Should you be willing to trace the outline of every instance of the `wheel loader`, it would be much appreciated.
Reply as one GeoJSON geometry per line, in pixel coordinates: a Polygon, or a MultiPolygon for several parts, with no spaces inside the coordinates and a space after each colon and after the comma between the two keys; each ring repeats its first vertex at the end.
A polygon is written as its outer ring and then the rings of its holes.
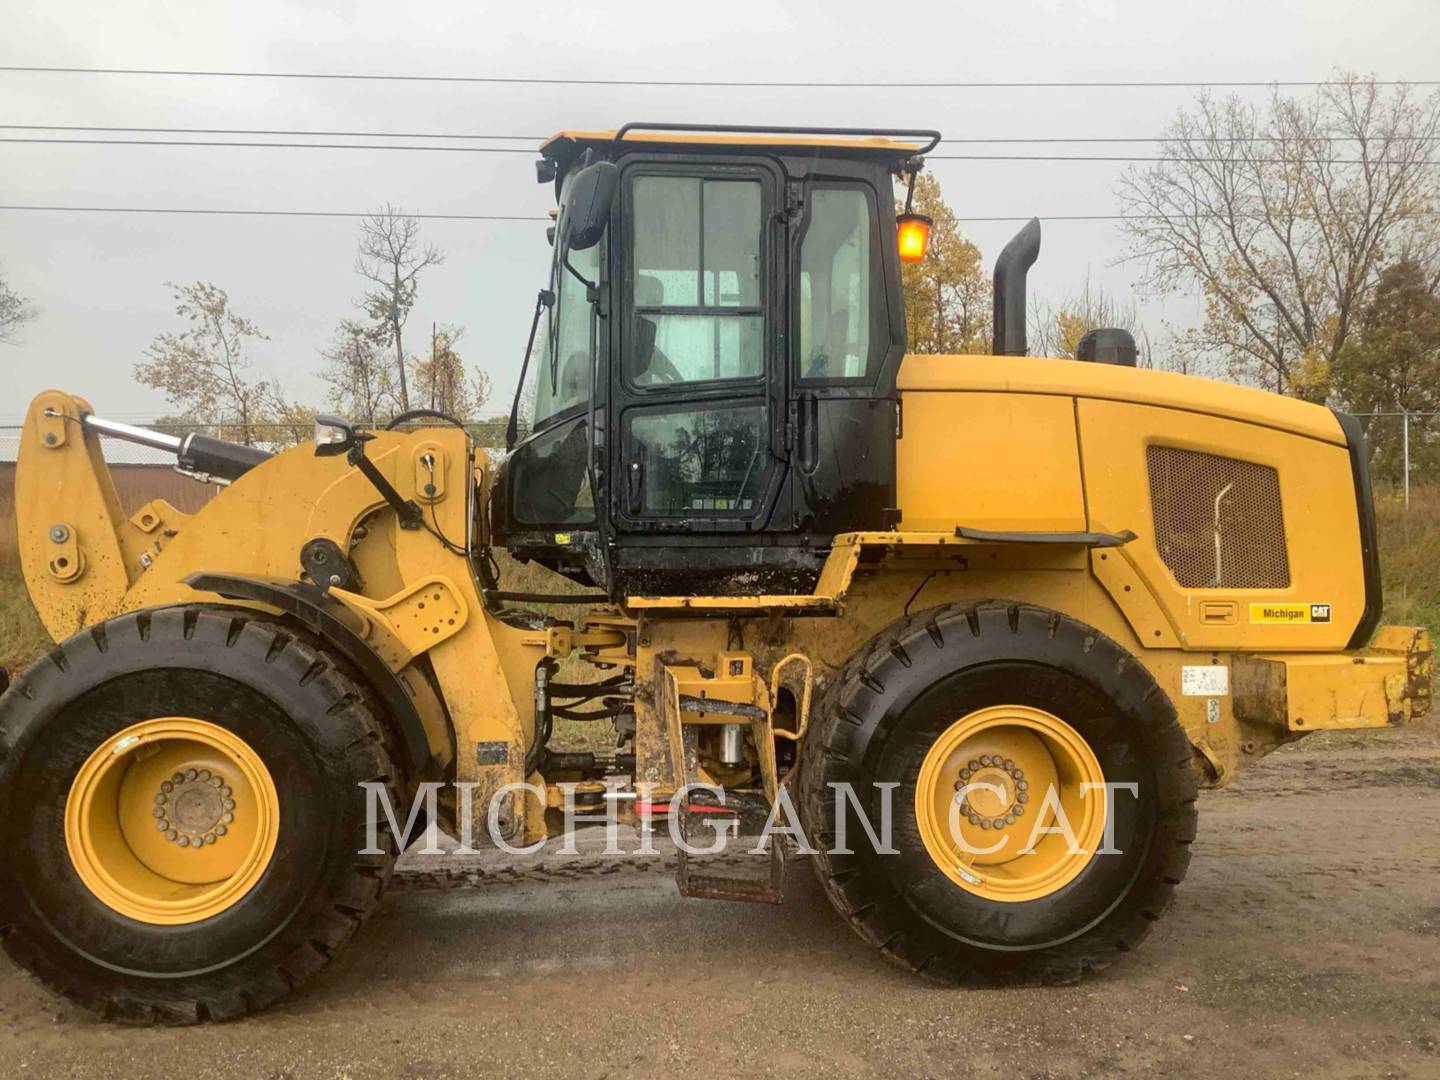
{"type": "Polygon", "coordinates": [[[685,896],[778,903],[786,858],[806,857],[842,919],[890,960],[946,986],[1068,982],[1109,965],[1144,939],[1187,871],[1199,792],[1309,731],[1400,726],[1427,710],[1431,648],[1424,629],[1383,625],[1375,521],[1360,426],[1344,413],[1251,389],[1138,367],[1128,334],[1095,330],[1072,361],[1025,356],[1025,276],[1041,240],[1032,220],[995,265],[993,355],[907,355],[901,261],[924,258],[929,222],[893,197],[940,139],[935,131],[627,125],[611,132],[565,131],[542,144],[536,176],[556,192],[549,277],[540,292],[503,455],[491,458],[458,421],[421,411],[375,431],[321,416],[314,443],[273,453],[196,434],[180,438],[103,420],[82,397],[47,391],[28,408],[15,481],[20,553],[32,603],[58,646],[15,679],[0,702],[0,933],[10,957],[55,989],[118,1021],[183,1023],[234,1017],[269,1006],[327,965],[377,906],[403,839],[375,826],[377,809],[478,845],[527,850],[584,816],[676,838],[677,884],[685,896]],[[101,451],[110,438],[173,452],[178,470],[225,488],[193,515],[157,499],[125,514],[101,451]],[[601,725],[614,752],[564,750],[554,738],[558,723],[601,725]],[[556,584],[516,588],[513,567],[526,563],[556,584]]]}

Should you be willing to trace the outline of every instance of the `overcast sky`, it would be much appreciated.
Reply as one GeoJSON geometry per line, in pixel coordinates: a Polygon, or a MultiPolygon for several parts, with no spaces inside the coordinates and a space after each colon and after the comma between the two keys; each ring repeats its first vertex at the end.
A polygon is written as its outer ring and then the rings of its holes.
{"type": "MultiPolygon", "coordinates": [[[[1251,80],[1324,78],[1338,67],[1404,80],[1440,78],[1440,4],[1433,0],[1186,0],[880,4],[852,2],[598,3],[282,3],[271,0],[151,3],[8,0],[0,41],[0,65],[32,65],[696,80],[1251,80]]],[[[807,89],[545,86],[0,73],[0,123],[542,135],[564,127],[610,127],[629,120],[937,127],[951,137],[1135,136],[1156,134],[1196,92],[1182,89],[807,89]]],[[[132,367],[156,332],[178,327],[166,281],[210,280],[271,337],[253,353],[257,370],[280,377],[289,396],[322,405],[318,352],[362,288],[352,269],[358,222],[344,219],[118,215],[0,211],[0,263],[8,280],[42,310],[17,348],[0,345],[0,423],[17,422],[34,393],[52,386],[83,394],[103,416],[144,421],[169,411],[160,395],[134,383],[132,367]]],[[[429,213],[544,214],[552,191],[536,184],[528,154],[0,144],[0,204],[365,211],[385,202],[429,213]]],[[[464,324],[463,355],[491,372],[506,407],[548,254],[541,222],[426,222],[423,235],[448,254],[423,280],[409,330],[415,347],[424,347],[431,320],[464,324]]],[[[1117,163],[934,162],[931,167],[960,216],[1113,213],[1117,163]]],[[[1114,292],[1129,292],[1137,269],[1114,263],[1121,250],[1115,224],[1053,222],[1030,280],[1036,294],[1058,301],[1089,274],[1114,292]]],[[[1194,317],[1194,299],[1141,302],[1150,325],[1194,317]]],[[[1015,225],[966,225],[990,265],[1015,225]]]]}

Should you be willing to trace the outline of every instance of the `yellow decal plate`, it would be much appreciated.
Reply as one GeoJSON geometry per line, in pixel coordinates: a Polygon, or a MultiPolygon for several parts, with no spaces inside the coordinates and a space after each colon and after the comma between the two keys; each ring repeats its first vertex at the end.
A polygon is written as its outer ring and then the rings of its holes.
{"type": "Polygon", "coordinates": [[[1331,605],[1327,603],[1250,603],[1249,608],[1249,621],[1253,624],[1327,624],[1331,622],[1331,605]]]}

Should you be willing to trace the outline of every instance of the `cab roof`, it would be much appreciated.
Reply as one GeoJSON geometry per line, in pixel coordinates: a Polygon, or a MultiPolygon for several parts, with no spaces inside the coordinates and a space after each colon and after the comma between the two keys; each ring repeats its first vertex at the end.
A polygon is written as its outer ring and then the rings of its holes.
{"type": "Polygon", "coordinates": [[[565,162],[586,148],[609,149],[616,145],[619,135],[623,144],[639,143],[679,147],[718,148],[794,149],[843,156],[902,161],[927,152],[940,140],[939,132],[915,130],[894,131],[806,128],[734,127],[729,126],[628,124],[621,128],[604,131],[562,130],[541,143],[540,151],[545,157],[565,162]]]}

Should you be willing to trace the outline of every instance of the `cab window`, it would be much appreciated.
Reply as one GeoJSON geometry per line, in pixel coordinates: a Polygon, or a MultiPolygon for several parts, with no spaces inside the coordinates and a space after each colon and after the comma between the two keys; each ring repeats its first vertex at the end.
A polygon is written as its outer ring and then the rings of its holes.
{"type": "Polygon", "coordinates": [[[801,246],[799,278],[799,377],[806,380],[841,380],[867,378],[872,372],[872,289],[877,279],[875,231],[875,218],[870,197],[864,189],[835,187],[814,189],[810,194],[809,219],[801,246]]]}
{"type": "MultiPolygon", "coordinates": [[[[532,403],[532,430],[559,413],[589,402],[591,370],[591,308],[584,285],[565,267],[559,266],[556,273],[556,299],[550,315],[553,330],[543,335],[539,359],[527,375],[525,395],[532,403]]],[[[570,252],[570,262],[577,272],[590,281],[598,280],[605,246],[603,242],[588,249],[570,252]]]]}
{"type": "Polygon", "coordinates": [[[763,406],[758,404],[633,414],[629,424],[629,458],[634,484],[631,512],[653,517],[715,513],[750,517],[755,512],[765,470],[763,406]]]}
{"type": "Polygon", "coordinates": [[[762,190],[758,180],[641,175],[632,181],[632,347],[626,351],[625,377],[631,385],[644,388],[722,380],[758,378],[764,371],[764,317],[762,297],[762,190]]]}

